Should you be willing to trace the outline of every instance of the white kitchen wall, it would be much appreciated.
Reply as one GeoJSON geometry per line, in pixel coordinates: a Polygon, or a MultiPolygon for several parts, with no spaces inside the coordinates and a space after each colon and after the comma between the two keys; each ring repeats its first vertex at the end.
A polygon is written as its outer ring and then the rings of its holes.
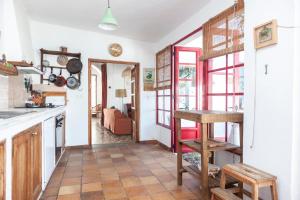
{"type": "MultiPolygon", "coordinates": [[[[0,0],[0,32],[1,30],[0,39],[0,56],[5,53],[7,60],[22,60],[24,59],[30,61],[33,59],[33,53],[31,43],[29,26],[28,22],[28,18],[23,5],[24,1],[20,0],[0,0]]],[[[18,77],[14,77],[10,78],[6,77],[0,77],[0,89],[1,93],[0,100],[0,108],[7,108],[10,106],[20,105],[19,103],[27,96],[24,91],[23,82],[23,76],[19,75],[18,77]],[[20,94],[17,96],[14,94],[20,94]]]]}
{"type": "MultiPolygon", "coordinates": [[[[48,24],[35,21],[31,21],[31,34],[35,56],[35,61],[38,62],[40,58],[39,51],[40,48],[55,50],[62,46],[67,46],[70,52],[82,52],[82,61],[84,66],[82,76],[82,87],[78,90],[68,90],[67,122],[66,123],[67,136],[66,141],[67,146],[80,145],[88,144],[88,136],[87,132],[88,128],[88,89],[87,74],[88,58],[92,58],[129,61],[141,63],[141,72],[140,77],[142,81],[142,68],[147,67],[152,67],[155,65],[154,48],[152,44],[103,34],[55,25],[48,24]],[[117,58],[110,56],[107,49],[109,45],[114,42],[119,42],[123,47],[124,54],[117,58]]],[[[143,84],[141,84],[141,133],[140,140],[148,140],[155,139],[155,132],[152,127],[155,125],[155,92],[145,92],[142,90],[143,84]]]]}
{"type": "Polygon", "coordinates": [[[299,76],[300,72],[300,56],[299,58],[300,52],[300,11],[299,13],[300,7],[300,2],[299,0],[295,0],[295,7],[294,5],[295,15],[294,17],[295,21],[295,27],[299,27],[295,29],[294,37],[295,35],[295,41],[294,45],[295,49],[294,54],[295,65],[293,75],[294,83],[293,92],[295,93],[293,102],[294,106],[293,111],[294,111],[293,132],[294,135],[293,140],[293,153],[292,172],[293,176],[292,177],[292,200],[296,200],[300,199],[300,192],[299,188],[300,182],[300,156],[299,158],[300,152],[300,122],[299,124],[300,118],[300,80],[299,76]]]}
{"type": "MultiPolygon", "coordinates": [[[[115,97],[115,90],[118,89],[131,89],[125,87],[125,80],[122,76],[122,72],[129,66],[127,65],[111,64],[107,64],[107,108],[109,108],[113,106],[122,111],[122,99],[120,98],[115,97]]],[[[126,98],[123,98],[123,104],[130,103],[131,103],[131,93],[129,93],[126,98]]]]}
{"type": "Polygon", "coordinates": [[[0,97],[0,109],[3,109],[8,108],[8,77],[5,77],[0,75],[0,94],[3,94],[0,97]]]}
{"type": "MultiPolygon", "coordinates": [[[[245,21],[245,51],[247,56],[245,58],[245,92],[244,157],[244,162],[276,175],[278,177],[279,199],[283,199],[287,200],[292,199],[292,178],[294,175],[292,169],[294,165],[292,156],[295,134],[299,135],[299,126],[297,133],[293,123],[300,123],[295,121],[294,122],[296,109],[299,108],[299,101],[294,105],[295,95],[300,93],[294,91],[294,87],[300,88],[294,83],[299,82],[299,77],[295,77],[294,73],[299,71],[296,66],[294,57],[295,47],[295,29],[289,28],[283,28],[280,26],[294,26],[295,12],[295,5],[293,0],[280,1],[280,0],[271,1],[246,0],[245,21]],[[254,47],[253,28],[258,25],[273,19],[278,19],[278,44],[273,46],[267,47],[256,51],[254,47]],[[268,74],[265,76],[265,66],[268,65],[268,74]],[[265,12],[265,7],[269,9],[265,12]]],[[[270,199],[270,191],[265,191],[262,196],[265,199],[270,199]]]]}
{"type": "MultiPolygon", "coordinates": [[[[169,45],[174,43],[183,37],[200,27],[208,20],[229,7],[233,5],[234,1],[235,0],[221,0],[223,1],[216,0],[212,0],[208,3],[194,15],[188,19],[174,30],[170,31],[170,33],[161,39],[155,46],[157,52],[162,49],[169,45]]],[[[160,126],[156,126],[156,138],[162,143],[168,146],[169,148],[171,145],[171,132],[170,130],[160,126]]]]}

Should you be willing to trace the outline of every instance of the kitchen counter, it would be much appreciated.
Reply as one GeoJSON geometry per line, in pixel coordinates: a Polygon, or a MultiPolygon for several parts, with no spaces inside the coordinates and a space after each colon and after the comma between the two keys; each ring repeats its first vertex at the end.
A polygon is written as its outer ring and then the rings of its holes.
{"type": "Polygon", "coordinates": [[[5,152],[6,156],[5,163],[5,182],[5,189],[6,199],[12,199],[12,179],[13,175],[12,168],[13,164],[12,160],[13,150],[13,138],[18,134],[29,129],[34,126],[41,123],[42,125],[42,139],[41,150],[42,160],[41,162],[43,174],[42,175],[42,183],[41,187],[44,189],[49,179],[45,178],[44,170],[48,169],[47,170],[49,178],[50,177],[55,167],[55,121],[54,117],[60,114],[65,112],[65,106],[53,108],[18,108],[2,110],[0,111],[21,112],[30,112],[23,115],[18,115],[18,116],[6,119],[0,119],[0,142],[5,142],[5,152]],[[46,158],[47,156],[48,160],[51,155],[53,159],[51,160],[52,166],[47,168],[46,158]],[[51,121],[51,119],[53,124],[45,123],[51,121]],[[47,138],[47,143],[42,142],[47,138]]]}
{"type": "Polygon", "coordinates": [[[42,122],[47,119],[55,116],[65,111],[65,107],[63,106],[59,106],[61,107],[51,108],[17,108],[2,110],[1,111],[25,112],[30,112],[23,115],[18,116],[7,119],[0,119],[0,141],[5,139],[8,137],[13,137],[13,135],[18,133],[37,124],[42,122]]]}

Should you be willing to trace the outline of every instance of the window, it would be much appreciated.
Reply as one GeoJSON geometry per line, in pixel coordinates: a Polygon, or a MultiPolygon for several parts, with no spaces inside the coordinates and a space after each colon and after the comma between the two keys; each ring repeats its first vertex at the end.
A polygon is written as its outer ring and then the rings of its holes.
{"type": "Polygon", "coordinates": [[[98,102],[97,101],[97,86],[98,88],[97,83],[97,75],[93,74],[92,77],[91,81],[92,93],[91,92],[92,98],[91,96],[92,101],[91,103],[92,107],[95,107],[96,106],[98,102]]]}
{"type": "Polygon", "coordinates": [[[171,128],[171,90],[169,89],[165,89],[163,90],[158,90],[157,93],[157,124],[162,126],[166,128],[171,128]]]}
{"type": "Polygon", "coordinates": [[[156,54],[156,71],[157,89],[163,89],[167,88],[171,86],[171,72],[172,60],[171,62],[172,56],[172,50],[171,46],[169,46],[167,47],[156,54]]]}
{"type": "MultiPolygon", "coordinates": [[[[244,51],[209,59],[207,62],[206,91],[206,108],[210,110],[233,111],[243,111],[244,107],[244,51]]],[[[234,125],[230,123],[220,123],[215,125],[214,129],[215,131],[215,136],[220,139],[224,139],[226,141],[230,140],[234,140],[239,141],[235,138],[229,138],[234,136],[231,134],[234,129],[234,125]]]]}
{"type": "Polygon", "coordinates": [[[171,87],[172,83],[171,79],[172,75],[172,48],[173,47],[169,46],[167,47],[156,54],[156,85],[157,93],[156,91],[157,103],[156,115],[157,117],[157,124],[170,129],[171,127],[171,87]]]}

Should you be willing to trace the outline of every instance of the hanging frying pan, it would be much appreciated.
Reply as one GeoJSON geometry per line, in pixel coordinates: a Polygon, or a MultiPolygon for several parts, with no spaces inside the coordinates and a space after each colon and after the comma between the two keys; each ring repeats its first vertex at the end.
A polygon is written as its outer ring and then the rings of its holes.
{"type": "Polygon", "coordinates": [[[51,73],[48,78],[49,82],[54,83],[56,81],[57,77],[54,73],[53,75],[53,68],[51,68],[51,73]]]}
{"type": "Polygon", "coordinates": [[[71,89],[77,89],[80,85],[80,83],[78,79],[76,78],[75,78],[71,73],[69,78],[67,78],[66,83],[67,87],[71,89]]]}
{"type": "Polygon", "coordinates": [[[76,58],[73,58],[69,60],[66,66],[67,69],[69,73],[73,74],[77,74],[77,73],[81,72],[83,64],[82,66],[82,64],[81,60],[76,58]]]}
{"type": "Polygon", "coordinates": [[[62,69],[61,68],[60,73],[59,77],[58,75],[54,84],[58,87],[62,87],[66,84],[66,80],[65,79],[62,75],[62,69]]]}

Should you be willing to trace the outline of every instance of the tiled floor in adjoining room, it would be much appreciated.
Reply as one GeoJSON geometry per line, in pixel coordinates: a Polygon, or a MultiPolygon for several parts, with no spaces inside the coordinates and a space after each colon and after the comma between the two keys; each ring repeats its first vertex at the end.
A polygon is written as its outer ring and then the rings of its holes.
{"type": "Polygon", "coordinates": [[[98,118],[92,118],[92,144],[108,144],[125,143],[129,143],[133,141],[131,135],[118,135],[114,134],[109,130],[103,127],[100,123],[100,119],[98,118]]]}
{"type": "Polygon", "coordinates": [[[64,200],[68,199],[75,200],[105,200],[171,200],[178,199],[193,200],[200,199],[199,183],[195,178],[188,174],[184,174],[184,186],[177,186],[176,177],[176,155],[163,149],[159,145],[141,144],[117,144],[113,145],[100,145],[91,149],[84,149],[68,150],[64,155],[53,175],[42,197],[45,200],[55,200],[53,199],[64,200]]]}

